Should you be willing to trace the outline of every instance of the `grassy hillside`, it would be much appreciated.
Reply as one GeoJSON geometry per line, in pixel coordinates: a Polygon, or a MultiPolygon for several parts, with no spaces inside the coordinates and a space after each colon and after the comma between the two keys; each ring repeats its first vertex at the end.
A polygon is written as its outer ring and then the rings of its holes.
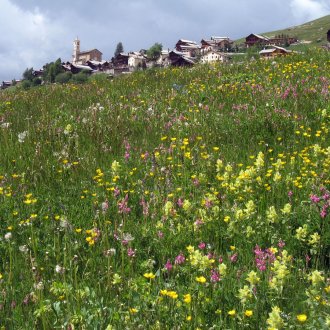
{"type": "Polygon", "coordinates": [[[329,287],[330,135],[330,63],[329,52],[315,50],[305,55],[297,54],[274,61],[255,61],[229,65],[201,65],[190,69],[172,68],[139,72],[110,81],[99,76],[84,85],[48,85],[26,91],[18,90],[0,93],[0,329],[306,329],[325,329],[329,327],[329,287]]]}
{"type": "MultiPolygon", "coordinates": [[[[309,47],[317,45],[321,45],[327,42],[327,35],[326,37],[327,32],[330,28],[330,14],[321,18],[302,24],[303,25],[294,26],[280,30],[273,31],[269,32],[260,32],[255,31],[255,33],[258,33],[262,35],[269,36],[274,36],[283,34],[292,36],[296,37],[301,41],[308,41],[312,42],[308,44],[308,48],[309,47]]],[[[245,37],[235,42],[237,43],[241,43],[245,41],[245,37]]]]}

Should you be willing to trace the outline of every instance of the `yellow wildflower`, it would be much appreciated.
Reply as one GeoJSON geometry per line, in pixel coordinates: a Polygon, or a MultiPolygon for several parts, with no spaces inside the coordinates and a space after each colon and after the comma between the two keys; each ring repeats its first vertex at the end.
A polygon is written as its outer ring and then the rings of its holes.
{"type": "Polygon", "coordinates": [[[236,314],[236,310],[234,309],[229,311],[228,310],[228,315],[232,317],[234,317],[236,314]]]}
{"type": "Polygon", "coordinates": [[[251,317],[253,315],[253,311],[251,310],[246,310],[244,313],[245,316],[247,317],[251,317]]]}
{"type": "Polygon", "coordinates": [[[206,282],[206,278],[203,276],[199,276],[201,277],[196,277],[196,281],[200,283],[205,283],[206,282]]]}
{"type": "Polygon", "coordinates": [[[143,276],[148,279],[154,279],[155,277],[155,275],[151,272],[149,273],[145,273],[143,276]]]}
{"type": "Polygon", "coordinates": [[[296,316],[297,321],[301,323],[302,323],[306,322],[307,318],[307,315],[305,314],[300,314],[296,316]]]}

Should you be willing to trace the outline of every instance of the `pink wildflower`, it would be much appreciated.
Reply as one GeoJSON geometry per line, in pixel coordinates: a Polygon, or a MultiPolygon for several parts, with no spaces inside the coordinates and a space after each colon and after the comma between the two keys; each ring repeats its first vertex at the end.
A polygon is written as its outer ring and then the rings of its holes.
{"type": "Polygon", "coordinates": [[[230,255],[230,260],[232,263],[236,263],[238,256],[238,254],[237,253],[233,254],[231,257],[230,255]]]}
{"type": "Polygon", "coordinates": [[[172,270],[173,266],[170,261],[170,259],[168,259],[164,267],[165,267],[165,268],[168,272],[172,270]]]}
{"type": "Polygon", "coordinates": [[[201,242],[198,246],[198,248],[202,250],[205,249],[206,245],[204,242],[201,242]]]}
{"type": "Polygon", "coordinates": [[[175,259],[175,265],[180,265],[184,263],[185,262],[185,258],[183,254],[181,252],[175,259]]]}
{"type": "Polygon", "coordinates": [[[128,248],[127,253],[128,256],[131,257],[135,257],[135,252],[137,251],[131,248],[128,248]]]}
{"type": "Polygon", "coordinates": [[[314,194],[310,196],[310,200],[314,203],[319,203],[320,202],[320,198],[316,195],[314,194]]]}
{"type": "Polygon", "coordinates": [[[220,275],[217,270],[212,269],[211,271],[211,275],[210,278],[211,282],[215,283],[220,281],[221,279],[220,280],[220,275]]]}

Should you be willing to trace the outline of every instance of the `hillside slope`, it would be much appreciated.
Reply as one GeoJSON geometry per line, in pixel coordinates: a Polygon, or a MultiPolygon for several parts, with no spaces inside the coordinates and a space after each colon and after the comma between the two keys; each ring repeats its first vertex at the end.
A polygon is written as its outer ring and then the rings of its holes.
{"type": "MultiPolygon", "coordinates": [[[[268,36],[272,36],[284,34],[296,37],[301,41],[309,41],[308,45],[317,45],[326,43],[327,35],[326,37],[327,32],[330,28],[330,15],[328,15],[317,19],[300,25],[289,27],[284,29],[267,32],[260,33],[262,35],[268,36]]],[[[236,41],[236,43],[240,43],[245,41],[245,37],[236,41]]],[[[256,30],[255,33],[258,33],[256,30]]]]}

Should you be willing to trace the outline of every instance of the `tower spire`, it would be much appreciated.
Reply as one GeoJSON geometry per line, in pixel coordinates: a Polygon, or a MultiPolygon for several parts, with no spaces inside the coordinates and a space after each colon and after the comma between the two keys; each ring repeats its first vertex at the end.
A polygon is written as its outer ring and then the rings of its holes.
{"type": "Polygon", "coordinates": [[[78,37],[79,36],[77,36],[73,43],[73,61],[72,59],[73,64],[76,64],[77,63],[79,59],[80,47],[80,41],[78,37]]]}

